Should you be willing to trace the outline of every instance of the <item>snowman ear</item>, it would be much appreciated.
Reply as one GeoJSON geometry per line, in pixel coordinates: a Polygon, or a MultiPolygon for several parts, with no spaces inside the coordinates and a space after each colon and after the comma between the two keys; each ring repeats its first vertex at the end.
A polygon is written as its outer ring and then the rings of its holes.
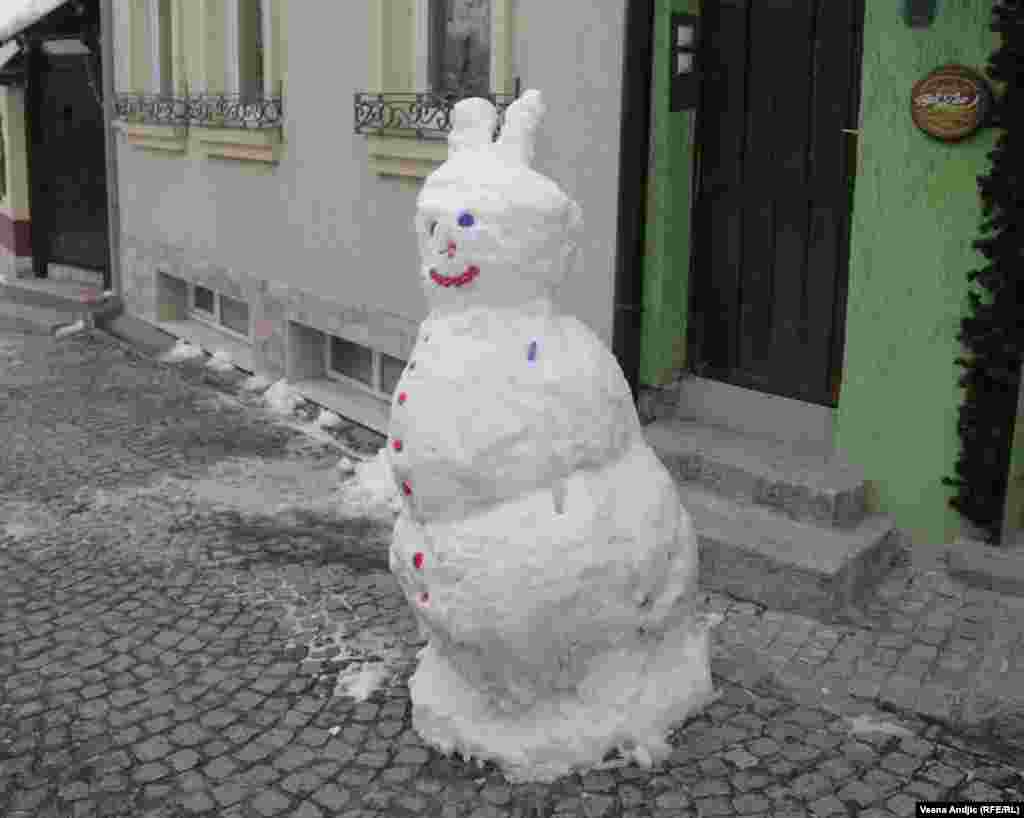
{"type": "Polygon", "coordinates": [[[497,113],[493,104],[484,98],[468,98],[457,103],[452,110],[452,128],[448,138],[450,150],[453,154],[465,149],[478,147],[491,144],[497,121],[497,113]]]}
{"type": "Polygon", "coordinates": [[[506,109],[504,124],[498,142],[510,155],[529,166],[533,160],[536,133],[541,119],[546,111],[540,91],[531,89],[525,92],[506,109]]]}

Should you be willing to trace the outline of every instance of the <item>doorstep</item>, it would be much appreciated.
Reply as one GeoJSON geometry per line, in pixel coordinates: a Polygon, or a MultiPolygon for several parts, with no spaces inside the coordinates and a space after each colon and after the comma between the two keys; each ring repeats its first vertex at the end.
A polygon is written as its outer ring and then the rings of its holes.
{"type": "Polygon", "coordinates": [[[968,585],[998,592],[1004,594],[1024,597],[1024,547],[995,547],[973,540],[961,539],[947,548],[947,569],[950,574],[968,585]]]}
{"type": "Polygon", "coordinates": [[[864,474],[819,442],[788,442],[692,420],[665,418],[644,427],[644,435],[676,481],[682,503],[691,515],[700,550],[700,581],[706,587],[773,608],[827,619],[862,599],[889,570],[894,559],[907,543],[891,517],[867,510],[864,474]]]}

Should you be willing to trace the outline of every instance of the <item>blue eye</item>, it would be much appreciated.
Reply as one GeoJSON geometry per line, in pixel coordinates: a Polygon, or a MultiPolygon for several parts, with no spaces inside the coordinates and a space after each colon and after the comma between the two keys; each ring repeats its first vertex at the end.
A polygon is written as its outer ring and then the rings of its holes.
{"type": "Polygon", "coordinates": [[[464,227],[470,227],[476,222],[472,214],[468,212],[464,212],[459,215],[458,222],[459,226],[464,227]]]}

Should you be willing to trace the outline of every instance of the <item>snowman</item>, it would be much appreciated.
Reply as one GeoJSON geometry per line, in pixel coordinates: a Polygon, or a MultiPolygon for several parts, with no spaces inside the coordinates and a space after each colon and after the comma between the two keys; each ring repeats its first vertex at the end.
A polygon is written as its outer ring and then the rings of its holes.
{"type": "Polygon", "coordinates": [[[492,141],[498,114],[487,99],[466,99],[454,107],[449,159],[427,178],[417,201],[416,227],[422,264],[420,274],[430,307],[393,400],[387,456],[402,503],[388,560],[427,640],[410,683],[414,728],[440,751],[497,762],[511,781],[546,780],[599,764],[611,749],[646,766],[667,756],[666,731],[713,699],[708,652],[708,622],[696,613],[697,545],[689,515],[680,504],[674,481],[643,438],[628,384],[613,356],[586,325],[556,309],[554,299],[574,260],[582,219],[579,206],[531,166],[535,133],[544,111],[539,91],[528,91],[508,108],[500,139],[492,141]]]}

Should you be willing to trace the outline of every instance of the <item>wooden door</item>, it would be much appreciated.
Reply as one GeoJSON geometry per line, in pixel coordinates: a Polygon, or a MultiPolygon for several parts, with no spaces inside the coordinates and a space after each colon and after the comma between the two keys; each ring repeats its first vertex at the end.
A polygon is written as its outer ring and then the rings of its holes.
{"type": "Polygon", "coordinates": [[[860,69],[860,39],[864,0],[711,0],[702,5],[701,57],[705,71],[697,126],[700,149],[694,229],[690,348],[691,368],[700,376],[818,404],[835,406],[842,359],[847,277],[848,243],[860,69]]]}
{"type": "Polygon", "coordinates": [[[98,59],[93,56],[54,56],[47,59],[42,79],[43,93],[41,124],[43,137],[42,158],[38,171],[44,176],[45,204],[51,224],[48,258],[51,262],[107,272],[109,265],[108,217],[106,180],[105,135],[98,59]]]}

